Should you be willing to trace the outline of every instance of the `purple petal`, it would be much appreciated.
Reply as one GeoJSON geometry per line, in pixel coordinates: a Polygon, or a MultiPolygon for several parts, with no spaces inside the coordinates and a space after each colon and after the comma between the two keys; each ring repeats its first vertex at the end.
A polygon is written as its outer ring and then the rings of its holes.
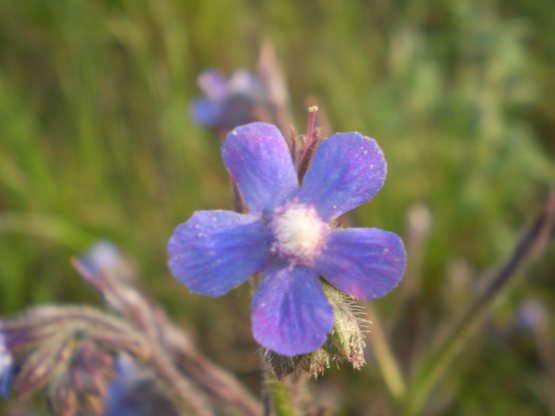
{"type": "Polygon", "coordinates": [[[333,308],[326,298],[317,274],[305,267],[297,267],[291,270],[285,266],[275,266],[264,273],[264,277],[254,296],[252,310],[252,323],[254,338],[263,346],[284,356],[291,356],[307,353],[315,350],[323,345],[334,324],[333,308]]]}
{"type": "Polygon", "coordinates": [[[258,122],[237,127],[228,135],[222,147],[222,157],[249,209],[254,212],[269,210],[282,204],[298,187],[297,175],[286,143],[282,135],[276,127],[267,123],[258,122]]]}
{"type": "Polygon", "coordinates": [[[218,101],[213,101],[209,99],[203,98],[196,98],[191,105],[190,111],[192,119],[194,120],[194,122],[201,126],[209,127],[213,127],[217,125],[221,117],[222,113],[222,104],[218,101]]]}
{"type": "Polygon", "coordinates": [[[11,386],[15,371],[14,365],[12,365],[4,368],[0,367],[0,395],[6,399],[9,397],[10,388],[11,386]]]}
{"type": "Polygon", "coordinates": [[[105,240],[99,240],[92,245],[87,251],[80,256],[79,261],[87,270],[87,271],[93,275],[97,275],[100,273],[104,273],[116,270],[120,267],[124,260],[121,254],[116,246],[110,242],[105,240]]]}
{"type": "Polygon", "coordinates": [[[383,186],[386,175],[386,163],[381,150],[374,140],[356,133],[336,133],[322,143],[317,150],[311,166],[305,176],[300,192],[300,201],[314,205],[324,220],[332,219],[370,200],[383,186]]]}
{"type": "Polygon", "coordinates": [[[117,373],[115,378],[109,385],[105,398],[105,405],[104,416],[125,416],[134,414],[133,409],[132,397],[130,393],[134,377],[138,378],[139,376],[133,360],[128,355],[121,355],[116,359],[115,368],[117,373]]]}
{"type": "Polygon", "coordinates": [[[239,69],[234,72],[229,82],[228,89],[228,95],[239,94],[248,96],[254,98],[261,98],[263,94],[261,83],[256,75],[250,71],[239,69]]]}
{"type": "Polygon", "coordinates": [[[5,339],[1,332],[0,335],[0,395],[7,399],[9,392],[10,386],[13,378],[14,372],[14,361],[12,356],[7,349],[5,339]]]}
{"type": "Polygon", "coordinates": [[[174,276],[189,288],[190,292],[213,296],[220,296],[244,282],[250,275],[262,270],[269,256],[269,250],[265,233],[265,228],[257,216],[239,214],[229,211],[196,211],[188,221],[178,226],[169,241],[168,248],[170,258],[168,264],[174,276]]]}
{"type": "Polygon", "coordinates": [[[252,97],[244,94],[232,94],[224,98],[221,103],[221,112],[217,121],[218,126],[225,129],[232,129],[243,124],[253,122],[256,118],[256,106],[257,104],[252,97]]]}
{"type": "Polygon", "coordinates": [[[328,236],[325,247],[316,261],[316,270],[328,281],[340,290],[360,299],[369,300],[381,297],[385,295],[398,285],[404,273],[406,264],[406,253],[401,239],[394,233],[372,228],[351,228],[349,229],[334,229],[328,236]]]}
{"type": "Polygon", "coordinates": [[[216,101],[222,99],[226,93],[228,88],[228,82],[223,74],[219,70],[211,69],[202,72],[198,77],[198,84],[208,98],[216,101]]]}

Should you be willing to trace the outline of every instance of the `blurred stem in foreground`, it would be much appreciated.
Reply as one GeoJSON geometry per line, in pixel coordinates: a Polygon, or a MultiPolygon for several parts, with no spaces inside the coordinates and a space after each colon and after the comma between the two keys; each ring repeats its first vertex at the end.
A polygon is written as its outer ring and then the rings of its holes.
{"type": "Polygon", "coordinates": [[[404,412],[409,415],[417,415],[422,414],[422,410],[431,392],[452,361],[470,338],[480,327],[492,306],[493,302],[516,274],[523,262],[533,255],[537,255],[542,252],[550,239],[555,218],[555,190],[550,195],[543,209],[517,243],[512,254],[493,275],[485,289],[455,323],[442,343],[423,361],[412,380],[404,412]]]}
{"type": "Polygon", "coordinates": [[[388,389],[393,398],[398,401],[403,401],[406,396],[406,385],[402,375],[401,371],[389,344],[380,320],[373,306],[369,303],[366,310],[372,323],[371,330],[369,333],[369,337],[376,360],[385,382],[388,389]]]}
{"type": "Polygon", "coordinates": [[[174,324],[158,305],[144,295],[138,288],[137,277],[124,260],[117,255],[112,265],[104,270],[92,270],[87,264],[87,259],[73,259],[72,264],[82,277],[92,286],[100,292],[110,307],[129,322],[133,323],[149,341],[154,351],[165,351],[167,358],[160,353],[153,362],[158,370],[172,379],[172,386],[177,388],[191,383],[200,388],[196,396],[206,396],[211,405],[217,404],[249,416],[258,416],[261,412],[261,407],[257,400],[230,374],[210,361],[195,349],[187,333],[174,324]],[[176,372],[171,363],[175,364],[180,371],[176,372]]]}

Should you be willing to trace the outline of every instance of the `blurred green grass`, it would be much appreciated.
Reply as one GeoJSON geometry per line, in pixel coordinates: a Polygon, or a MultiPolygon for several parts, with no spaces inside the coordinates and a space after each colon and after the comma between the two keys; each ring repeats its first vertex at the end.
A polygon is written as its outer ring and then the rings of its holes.
{"type": "MultiPolygon", "coordinates": [[[[272,40],[285,67],[299,130],[305,124],[305,96],[316,95],[338,131],[360,131],[379,140],[389,164],[388,182],[376,199],[357,211],[357,222],[403,233],[408,207],[420,202],[430,206],[434,222],[422,270],[421,304],[435,311],[445,307],[441,298],[449,265],[463,257],[475,271],[488,269],[509,251],[520,229],[538,209],[555,179],[555,82],[551,76],[555,57],[554,9],[548,0],[442,2],[437,0],[353,2],[283,0],[279,2],[175,0],[61,1],[24,0],[0,4],[0,315],[13,314],[27,305],[49,302],[99,302],[69,267],[69,260],[98,238],[110,238],[136,261],[149,291],[195,334],[200,345],[217,360],[255,384],[257,360],[250,334],[247,290],[236,291],[219,301],[193,296],[173,280],[166,268],[165,244],[173,228],[195,210],[231,207],[231,188],[219,156],[218,142],[212,134],[194,125],[188,117],[188,104],[196,93],[196,75],[205,68],[217,67],[229,72],[238,67],[254,67],[258,47],[264,39],[272,40]]],[[[509,397],[500,390],[508,378],[539,378],[537,365],[505,365],[499,360],[484,384],[506,408],[492,399],[482,404],[483,389],[466,386],[449,414],[503,414],[509,408],[530,408],[530,414],[542,414],[547,408],[540,396],[528,397],[526,381],[509,397]]],[[[328,377],[340,386],[358,386],[338,402],[345,415],[363,411],[369,402],[385,394],[371,362],[364,373],[334,372],[328,377]]],[[[553,301],[553,261],[536,269],[499,313],[511,314],[512,306],[533,293],[553,301]]],[[[470,362],[483,367],[492,359],[479,352],[486,339],[472,344],[470,362]]],[[[475,377],[469,367],[454,374],[453,384],[475,377]]],[[[386,312],[397,299],[393,296],[377,303],[386,312]]],[[[517,353],[502,349],[505,361],[512,364],[517,353]]]]}

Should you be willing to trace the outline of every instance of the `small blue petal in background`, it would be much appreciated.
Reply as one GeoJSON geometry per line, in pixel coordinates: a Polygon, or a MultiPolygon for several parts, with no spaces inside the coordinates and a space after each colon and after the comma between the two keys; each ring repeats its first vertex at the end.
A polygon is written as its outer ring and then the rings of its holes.
{"type": "Polygon", "coordinates": [[[82,265],[86,267],[89,272],[94,275],[101,272],[106,272],[118,267],[122,262],[122,255],[116,246],[110,242],[105,240],[100,240],[92,245],[87,252],[80,256],[80,261],[82,265]]]}
{"type": "Polygon", "coordinates": [[[190,110],[192,119],[201,126],[225,129],[230,129],[243,124],[257,120],[256,113],[266,105],[267,97],[261,82],[255,74],[243,69],[236,70],[228,80],[222,73],[216,70],[210,69],[198,76],[198,83],[204,95],[193,100],[190,110]]]}
{"type": "Polygon", "coordinates": [[[14,369],[13,362],[13,358],[7,349],[3,335],[0,332],[0,394],[5,398],[7,398],[9,394],[9,390],[13,376],[14,369]]]}

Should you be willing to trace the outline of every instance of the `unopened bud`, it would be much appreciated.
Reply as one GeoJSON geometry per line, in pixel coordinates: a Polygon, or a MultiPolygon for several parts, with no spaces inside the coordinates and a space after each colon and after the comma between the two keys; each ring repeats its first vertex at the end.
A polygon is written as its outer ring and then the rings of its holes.
{"type": "Polygon", "coordinates": [[[105,398],[109,384],[115,377],[113,356],[121,350],[140,358],[147,358],[150,354],[148,343],[142,335],[124,321],[91,308],[51,306],[33,309],[14,318],[0,321],[0,392],[7,393],[13,375],[14,388],[19,397],[27,397],[41,389],[45,390],[48,403],[54,415],[71,416],[79,414],[96,415],[103,415],[105,398]],[[11,371],[16,364],[17,371],[11,371]]]}
{"type": "Polygon", "coordinates": [[[100,240],[92,245],[88,250],[79,257],[79,264],[85,268],[89,275],[98,277],[101,276],[105,279],[124,281],[134,280],[134,272],[131,264],[122,254],[116,246],[110,242],[105,240],[100,240]]]}
{"type": "Polygon", "coordinates": [[[53,337],[34,350],[21,364],[21,369],[17,374],[14,382],[14,386],[20,397],[27,397],[46,386],[53,375],[63,372],[67,365],[71,356],[72,343],[63,337],[53,337]]]}
{"type": "Polygon", "coordinates": [[[332,355],[334,360],[338,361],[345,360],[351,363],[355,369],[359,369],[365,364],[364,353],[365,342],[364,337],[369,322],[365,317],[364,310],[354,298],[341,292],[329,285],[324,285],[324,289],[328,299],[334,308],[335,323],[333,331],[327,342],[328,346],[328,350],[332,355]]]}

